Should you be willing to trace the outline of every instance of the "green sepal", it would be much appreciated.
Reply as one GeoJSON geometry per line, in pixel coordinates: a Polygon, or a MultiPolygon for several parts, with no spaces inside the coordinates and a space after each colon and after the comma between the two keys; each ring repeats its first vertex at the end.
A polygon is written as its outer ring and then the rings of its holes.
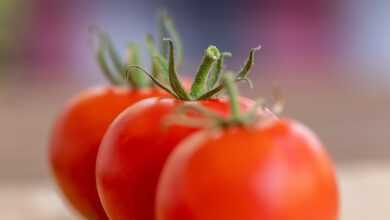
{"type": "Polygon", "coordinates": [[[191,98],[187,93],[181,83],[176,72],[175,61],[175,57],[174,50],[173,41],[169,39],[164,39],[168,42],[169,48],[169,61],[168,66],[169,78],[169,82],[171,87],[175,92],[178,97],[183,100],[191,100],[191,98]]]}
{"type": "Polygon", "coordinates": [[[207,87],[209,91],[210,90],[214,88],[215,86],[219,81],[221,77],[221,74],[223,70],[224,60],[225,57],[230,57],[233,55],[229,52],[223,52],[218,60],[214,65],[212,71],[209,75],[208,83],[207,87]]]}
{"type": "Polygon", "coordinates": [[[248,75],[253,66],[254,62],[254,58],[255,52],[261,49],[261,46],[259,46],[255,48],[250,49],[249,55],[244,65],[236,77],[236,80],[248,80],[248,75]]]}
{"type": "MultiPolygon", "coordinates": [[[[257,48],[252,48],[249,53],[248,57],[244,64],[244,65],[237,75],[236,74],[235,80],[236,82],[243,81],[247,81],[250,85],[251,86],[252,84],[248,76],[253,66],[254,62],[254,58],[255,52],[259,50],[261,48],[259,47],[255,47],[257,48]]],[[[223,84],[219,84],[219,85],[212,89],[208,91],[199,97],[199,99],[207,99],[215,95],[224,89],[224,85],[223,84]]]]}
{"type": "Polygon", "coordinates": [[[151,59],[152,71],[152,75],[158,79],[164,82],[168,82],[168,64],[166,60],[160,53],[156,47],[154,43],[153,37],[149,34],[148,34],[146,38],[146,43],[151,59]]]}
{"type": "Polygon", "coordinates": [[[166,11],[167,10],[162,10],[160,16],[160,32],[161,48],[162,46],[161,53],[164,55],[162,56],[168,59],[167,57],[166,57],[169,52],[169,46],[168,46],[163,42],[165,38],[170,38],[173,42],[176,48],[176,52],[177,56],[176,68],[180,68],[183,62],[183,49],[181,39],[177,31],[174,23],[172,18],[170,17],[166,11]]]}
{"type": "Polygon", "coordinates": [[[107,50],[108,55],[112,61],[114,67],[118,73],[122,72],[124,66],[122,62],[119,54],[115,48],[112,40],[108,33],[104,32],[100,32],[100,36],[102,43],[107,50]]]}
{"type": "Polygon", "coordinates": [[[100,46],[97,51],[96,56],[98,63],[102,71],[105,76],[111,83],[115,85],[119,85],[123,84],[123,80],[117,77],[112,73],[108,64],[105,57],[105,52],[104,47],[100,46]]]}
{"type": "Polygon", "coordinates": [[[221,58],[221,54],[216,46],[209,46],[205,51],[205,53],[202,62],[199,67],[192,85],[190,95],[192,99],[197,99],[205,92],[207,84],[207,82],[210,70],[214,62],[221,58]]]}

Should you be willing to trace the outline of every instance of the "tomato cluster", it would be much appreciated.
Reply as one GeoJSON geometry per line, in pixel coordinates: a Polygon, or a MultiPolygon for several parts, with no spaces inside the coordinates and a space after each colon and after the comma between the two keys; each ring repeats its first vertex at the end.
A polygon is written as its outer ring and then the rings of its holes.
{"type": "Polygon", "coordinates": [[[320,142],[310,130],[294,120],[279,118],[272,110],[247,98],[238,96],[234,83],[246,79],[252,66],[256,49],[252,49],[241,70],[234,76],[223,71],[223,60],[230,53],[221,53],[214,45],[207,48],[191,88],[178,79],[173,44],[178,45],[172,26],[172,22],[168,17],[164,17],[166,32],[171,33],[173,41],[167,40],[167,57],[155,48],[151,37],[147,40],[152,59],[152,74],[140,67],[136,47],[130,47],[130,56],[126,64],[121,63],[107,35],[99,33],[100,45],[97,56],[103,71],[114,85],[86,90],[71,100],[55,123],[50,142],[49,158],[55,179],[69,203],[87,219],[96,220],[255,220],[269,220],[338,220],[338,190],[333,164],[320,142]],[[105,58],[107,54],[118,72],[113,74],[105,58]],[[216,97],[224,88],[228,94],[224,97],[216,97]]]}

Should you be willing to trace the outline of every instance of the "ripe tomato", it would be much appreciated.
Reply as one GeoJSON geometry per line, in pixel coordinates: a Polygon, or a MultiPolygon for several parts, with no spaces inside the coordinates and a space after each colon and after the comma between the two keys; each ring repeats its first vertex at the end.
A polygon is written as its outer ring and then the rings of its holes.
{"type": "Polygon", "coordinates": [[[134,90],[112,86],[103,87],[86,90],[71,100],[65,108],[65,109],[56,121],[49,145],[49,159],[52,170],[56,180],[66,198],[74,208],[75,208],[83,215],[89,219],[108,219],[99,201],[95,180],[95,167],[97,152],[102,138],[106,130],[115,117],[123,110],[130,105],[140,100],[150,97],[167,95],[158,89],[140,89],[134,90]]]}
{"type": "MultiPolygon", "coordinates": [[[[95,27],[90,30],[97,36],[96,59],[100,65],[102,72],[114,86],[105,87],[87,90],[73,99],[67,106],[56,122],[50,143],[50,149],[49,158],[53,172],[58,184],[68,200],[87,219],[96,219],[101,220],[108,219],[103,209],[98,197],[95,180],[95,168],[97,152],[103,136],[106,130],[116,116],[127,107],[145,98],[168,96],[167,92],[157,88],[159,84],[168,78],[168,67],[173,70],[176,66],[171,62],[169,66],[164,56],[164,52],[155,46],[152,36],[147,36],[146,41],[151,61],[151,73],[152,81],[140,69],[144,71],[142,67],[141,56],[138,44],[130,43],[126,49],[127,53],[125,59],[117,52],[109,35],[95,27]],[[126,86],[124,88],[117,86],[126,86]],[[137,69],[131,67],[139,67],[137,69]]],[[[179,61],[177,66],[181,66],[182,52],[179,36],[170,17],[164,13],[161,17],[159,29],[162,33],[160,41],[163,42],[163,38],[172,37],[171,43],[175,42],[179,52],[176,57],[179,61]]]]}
{"type": "Polygon", "coordinates": [[[321,144],[312,132],[297,122],[285,119],[272,119],[255,126],[238,126],[212,132],[204,131],[192,136],[181,143],[170,156],[163,170],[159,184],[156,205],[157,220],[285,220],[338,220],[338,193],[334,169],[328,156],[321,144]]]}
{"type": "MultiPolygon", "coordinates": [[[[96,178],[97,186],[100,198],[108,217],[112,220],[134,219],[141,220],[149,220],[154,219],[155,194],[157,184],[161,170],[167,157],[174,147],[183,139],[199,129],[190,126],[180,125],[170,125],[165,123],[165,118],[184,102],[173,98],[152,98],[137,103],[120,114],[107,131],[103,139],[98,155],[96,167],[96,178]]],[[[229,111],[229,103],[224,99],[212,99],[195,102],[198,104],[226,116],[229,111]]],[[[241,99],[241,108],[246,109],[252,104],[252,101],[245,99],[241,99]]]]}

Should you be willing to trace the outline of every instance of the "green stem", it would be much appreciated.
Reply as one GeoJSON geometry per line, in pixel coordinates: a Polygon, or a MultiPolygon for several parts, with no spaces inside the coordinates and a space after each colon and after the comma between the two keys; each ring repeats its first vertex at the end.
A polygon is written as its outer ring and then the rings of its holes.
{"type": "Polygon", "coordinates": [[[107,33],[103,32],[100,33],[102,44],[104,44],[106,46],[108,54],[110,57],[117,72],[119,73],[121,72],[123,68],[123,64],[121,61],[120,55],[119,54],[116,50],[110,37],[107,33]]]}
{"type": "MultiPolygon", "coordinates": [[[[179,69],[183,62],[183,49],[181,39],[177,31],[174,23],[172,19],[165,10],[162,10],[160,20],[161,18],[161,25],[162,30],[160,30],[160,36],[163,39],[167,37],[171,38],[174,43],[176,47],[177,55],[177,63],[176,61],[177,69],[178,67],[179,69]],[[167,36],[162,36],[165,35],[167,36]]],[[[163,46],[162,49],[162,53],[166,55],[168,48],[165,47],[167,46],[163,46]]]]}
{"type": "Polygon", "coordinates": [[[247,76],[252,68],[254,63],[254,58],[255,52],[261,49],[261,46],[257,46],[259,47],[253,48],[251,49],[248,57],[244,65],[237,75],[237,79],[240,80],[247,80],[247,76]]]}
{"type": "Polygon", "coordinates": [[[238,91],[236,86],[234,80],[233,76],[230,74],[228,74],[224,76],[223,84],[224,84],[230,102],[232,119],[235,120],[239,120],[240,118],[240,110],[238,100],[238,91]]]}
{"type": "Polygon", "coordinates": [[[146,38],[145,40],[148,51],[150,56],[151,66],[151,72],[154,77],[159,78],[160,78],[159,73],[160,75],[160,71],[157,64],[154,59],[154,56],[157,56],[158,52],[155,46],[153,38],[151,34],[147,34],[146,38]]]}
{"type": "Polygon", "coordinates": [[[168,57],[168,46],[164,41],[164,39],[168,37],[165,27],[164,22],[164,17],[165,17],[167,13],[165,9],[161,9],[159,13],[158,19],[159,39],[160,52],[165,59],[169,58],[168,57]]]}
{"type": "Polygon", "coordinates": [[[211,111],[204,106],[196,105],[188,103],[183,105],[178,108],[176,112],[176,116],[170,121],[177,123],[178,121],[183,124],[199,126],[204,126],[209,124],[223,128],[228,128],[234,126],[245,126],[250,125],[254,123],[258,120],[258,108],[262,107],[264,102],[261,100],[257,101],[250,111],[245,113],[241,113],[238,98],[239,93],[237,88],[233,74],[228,73],[223,76],[222,80],[222,84],[226,90],[227,94],[230,104],[230,109],[231,113],[228,117],[224,117],[215,112],[211,111]],[[197,112],[204,116],[201,120],[193,118],[187,114],[188,110],[192,110],[197,112]]]}
{"type": "MultiPolygon", "coordinates": [[[[141,58],[140,54],[139,47],[138,45],[134,43],[130,43],[129,47],[130,51],[131,49],[130,54],[132,50],[133,56],[133,58],[129,57],[129,64],[132,65],[141,65],[141,58]]],[[[136,84],[136,88],[144,88],[149,86],[150,84],[150,82],[146,76],[141,72],[140,71],[136,71],[133,75],[134,80],[136,84]]]]}
{"type": "Polygon", "coordinates": [[[220,79],[223,68],[224,60],[225,57],[231,57],[232,55],[231,53],[227,52],[223,52],[217,62],[217,63],[214,64],[212,71],[209,75],[208,83],[207,87],[209,91],[210,90],[213,89],[220,79]]]}
{"type": "Polygon", "coordinates": [[[132,69],[136,69],[144,73],[159,87],[167,92],[173,96],[178,99],[180,99],[176,93],[176,92],[171,89],[167,87],[161,82],[151,74],[141,67],[139,66],[128,66],[126,71],[128,72],[132,69]]]}
{"type": "Polygon", "coordinates": [[[115,85],[119,85],[123,84],[123,81],[119,79],[113,74],[112,73],[106,60],[105,55],[104,47],[102,46],[101,45],[97,52],[96,57],[99,65],[102,71],[105,76],[111,83],[115,85]]]}
{"type": "MultiPolygon", "coordinates": [[[[235,78],[236,83],[237,82],[242,81],[247,81],[251,86],[251,82],[248,76],[253,66],[254,62],[254,56],[256,51],[260,49],[260,47],[256,47],[258,48],[252,48],[249,53],[247,60],[245,61],[244,65],[240,71],[235,78]]],[[[218,93],[223,90],[224,86],[223,84],[219,84],[219,85],[212,89],[201,95],[198,99],[206,99],[218,93]]]]}
{"type": "MultiPolygon", "coordinates": [[[[121,72],[123,72],[127,73],[127,78],[129,83],[135,88],[144,88],[148,86],[149,82],[145,75],[137,69],[134,69],[131,71],[123,69],[121,72]]],[[[140,56],[139,47],[138,45],[134,43],[130,43],[128,49],[128,65],[134,65],[139,66],[140,64],[140,56]]]]}
{"type": "Polygon", "coordinates": [[[164,82],[168,82],[168,65],[166,59],[162,57],[158,50],[155,46],[153,38],[149,33],[146,38],[146,43],[151,59],[152,71],[152,75],[156,78],[164,82]]]}
{"type": "Polygon", "coordinates": [[[191,100],[191,98],[187,93],[181,83],[177,75],[175,65],[175,61],[174,48],[172,40],[168,39],[165,40],[168,42],[169,48],[169,67],[168,65],[169,73],[169,78],[170,84],[172,88],[176,93],[178,97],[183,100],[191,100]]]}
{"type": "Polygon", "coordinates": [[[191,88],[190,96],[194,99],[196,99],[200,97],[204,92],[206,88],[207,81],[210,69],[211,69],[213,63],[220,58],[221,54],[218,49],[214,46],[209,46],[206,50],[201,64],[195,77],[193,84],[191,88]]]}

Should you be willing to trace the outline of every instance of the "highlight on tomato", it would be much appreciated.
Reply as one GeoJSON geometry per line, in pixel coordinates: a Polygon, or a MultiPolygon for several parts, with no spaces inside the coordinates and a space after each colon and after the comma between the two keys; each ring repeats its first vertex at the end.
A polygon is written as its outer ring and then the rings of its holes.
{"type": "MultiPolygon", "coordinates": [[[[227,115],[229,111],[229,104],[226,98],[217,98],[216,94],[222,90],[223,86],[220,82],[220,77],[222,73],[224,57],[230,55],[226,53],[221,53],[214,45],[207,48],[192,85],[190,91],[185,90],[176,72],[173,42],[167,38],[169,54],[168,68],[170,88],[145,71],[155,83],[169,93],[172,97],[146,99],[128,108],[117,117],[106,132],[99,150],[96,165],[96,182],[101,202],[110,220],[134,219],[139,220],[148,220],[155,219],[154,209],[157,183],[163,166],[167,157],[177,144],[186,137],[200,129],[185,125],[180,125],[169,123],[169,116],[180,106],[184,103],[189,103],[211,109],[223,115],[227,115]]],[[[236,81],[245,80],[253,64],[254,54],[257,49],[252,49],[243,67],[236,77],[236,81]]],[[[254,102],[240,96],[239,101],[239,108],[246,111],[254,102]]],[[[142,68],[134,66],[133,68],[142,70],[142,68]]],[[[202,121],[202,117],[193,116],[202,121]]]]}
{"type": "MultiPolygon", "coordinates": [[[[128,54],[127,61],[123,62],[114,47],[112,42],[106,33],[98,32],[99,46],[96,55],[101,68],[106,77],[110,80],[111,84],[87,89],[79,93],[66,104],[62,112],[56,120],[50,139],[49,148],[49,162],[57,184],[68,202],[84,217],[91,220],[103,220],[108,219],[99,200],[95,180],[95,167],[97,154],[102,138],[108,127],[117,115],[129,106],[145,98],[167,96],[169,95],[160,89],[139,70],[135,69],[126,70],[128,65],[140,65],[139,49],[136,44],[130,44],[127,50],[128,54]],[[111,62],[106,61],[110,58],[111,62]]],[[[163,82],[166,78],[167,72],[161,66],[165,61],[161,51],[155,48],[152,37],[148,35],[147,44],[152,60],[152,74],[163,82]],[[158,62],[155,57],[159,57],[158,62]]],[[[162,29],[166,32],[164,36],[173,38],[175,42],[180,42],[169,17],[165,14],[162,18],[162,29]]]]}
{"type": "MultiPolygon", "coordinates": [[[[228,74],[224,80],[231,104],[231,115],[227,118],[214,113],[207,113],[208,117],[214,126],[197,133],[187,138],[177,146],[167,161],[160,178],[156,200],[156,220],[214,220],[218,219],[229,220],[302,220],[312,219],[319,220],[337,220],[339,216],[339,195],[333,163],[320,142],[313,132],[302,124],[294,120],[256,113],[258,105],[247,113],[242,114],[238,106],[236,89],[232,84],[232,78],[228,74]]],[[[194,109],[189,105],[187,108],[194,109]]]]}

